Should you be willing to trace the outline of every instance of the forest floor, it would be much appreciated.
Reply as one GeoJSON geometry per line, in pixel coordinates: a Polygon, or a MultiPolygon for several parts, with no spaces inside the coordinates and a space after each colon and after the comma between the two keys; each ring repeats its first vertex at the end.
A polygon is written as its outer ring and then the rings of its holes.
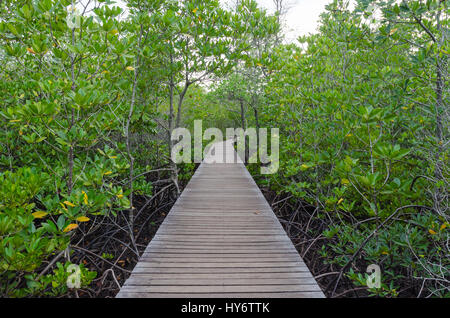
{"type": "MultiPolygon", "coordinates": [[[[273,191],[267,188],[260,188],[263,194],[273,210],[297,250],[326,296],[331,297],[334,281],[340,270],[336,265],[331,264],[327,264],[326,259],[319,253],[327,246],[327,240],[321,234],[327,227],[326,222],[314,216],[314,208],[306,205],[302,202],[298,202],[295,206],[291,204],[287,195],[278,195],[273,191]]],[[[334,297],[366,297],[367,295],[364,288],[360,290],[355,290],[353,285],[347,278],[343,277],[338,283],[334,297]]]]}
{"type": "MultiPolygon", "coordinates": [[[[321,234],[327,229],[329,225],[326,219],[322,219],[316,216],[315,207],[309,205],[301,201],[297,201],[294,205],[287,194],[278,194],[267,188],[262,188],[261,190],[275,213],[292,242],[326,296],[335,298],[346,297],[357,298],[370,296],[366,286],[355,286],[350,279],[343,275],[336,285],[336,280],[342,268],[335,264],[330,264],[330,260],[335,258],[335,256],[328,246],[331,242],[321,234]]],[[[416,297],[413,292],[414,288],[408,280],[401,280],[402,288],[398,296],[403,298],[416,297]]],[[[362,260],[356,260],[351,266],[355,272],[365,273],[367,264],[362,260]]],[[[401,271],[401,268],[396,268],[395,271],[401,271]]]]}
{"type": "MultiPolygon", "coordinates": [[[[166,216],[175,202],[174,187],[169,184],[154,186],[153,192],[155,195],[151,197],[135,194],[134,198],[135,214],[133,225],[133,231],[135,239],[134,246],[129,234],[128,210],[123,211],[115,217],[104,217],[95,231],[91,231],[79,241],[75,238],[72,242],[77,242],[76,247],[72,244],[72,250],[71,261],[78,264],[83,263],[88,270],[97,271],[97,276],[93,281],[89,288],[85,288],[76,292],[70,292],[62,297],[105,298],[114,298],[130,274],[166,216]]],[[[187,182],[180,182],[180,191],[184,188],[187,182]]]]}
{"type": "MultiPolygon", "coordinates": [[[[97,272],[97,276],[94,280],[89,289],[78,292],[78,297],[97,297],[104,298],[115,297],[137,263],[145,249],[152,239],[167,214],[170,210],[175,201],[171,196],[168,190],[161,193],[160,198],[153,203],[146,207],[134,221],[133,231],[135,234],[135,245],[137,249],[137,254],[133,246],[130,236],[124,231],[119,228],[127,228],[127,222],[125,221],[126,213],[109,224],[109,231],[107,227],[103,227],[90,235],[93,241],[86,241],[83,248],[90,251],[90,253],[80,250],[76,250],[72,260],[76,263],[84,263],[89,269],[97,272]]],[[[135,206],[138,211],[146,204],[147,200],[146,196],[137,196],[135,199],[135,206]]],[[[162,189],[155,188],[155,192],[162,189]]]]}

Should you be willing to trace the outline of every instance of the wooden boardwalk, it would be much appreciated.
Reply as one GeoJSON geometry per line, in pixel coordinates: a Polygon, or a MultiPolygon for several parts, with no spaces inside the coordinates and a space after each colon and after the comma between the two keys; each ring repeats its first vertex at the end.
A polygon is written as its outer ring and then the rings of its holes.
{"type": "Polygon", "coordinates": [[[199,167],[151,241],[132,273],[116,297],[219,297],[223,298],[304,297],[324,297],[324,295],[283,229],[269,205],[240,159],[234,160],[236,155],[231,143],[227,141],[216,145],[214,154],[226,157],[227,161],[236,163],[207,163],[212,157],[211,152],[199,167]]]}

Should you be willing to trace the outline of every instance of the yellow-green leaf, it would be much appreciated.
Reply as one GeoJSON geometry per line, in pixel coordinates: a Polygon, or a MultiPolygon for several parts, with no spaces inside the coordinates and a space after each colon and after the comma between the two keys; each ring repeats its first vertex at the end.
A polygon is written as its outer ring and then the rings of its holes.
{"type": "Polygon", "coordinates": [[[76,224],[72,223],[68,225],[63,231],[64,232],[68,232],[72,230],[77,228],[79,226],[76,224]]]}
{"type": "Polygon", "coordinates": [[[85,191],[82,191],[83,196],[84,196],[83,200],[86,205],[88,205],[88,197],[85,191]]]}
{"type": "Polygon", "coordinates": [[[71,207],[75,207],[75,205],[69,201],[64,201],[64,205],[65,203],[66,205],[71,207]]]}
{"type": "Polygon", "coordinates": [[[82,216],[75,219],[80,222],[87,222],[91,219],[85,216],[82,216]]]}
{"type": "Polygon", "coordinates": [[[48,213],[44,211],[37,211],[33,213],[32,214],[34,218],[40,218],[38,219],[45,217],[48,213]]]}

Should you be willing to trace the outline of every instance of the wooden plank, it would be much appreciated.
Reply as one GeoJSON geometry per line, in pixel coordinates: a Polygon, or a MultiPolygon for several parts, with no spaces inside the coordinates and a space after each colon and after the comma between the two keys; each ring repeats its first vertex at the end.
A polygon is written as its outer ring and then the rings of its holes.
{"type": "Polygon", "coordinates": [[[251,257],[253,256],[242,256],[226,257],[220,256],[212,257],[211,255],[197,256],[186,255],[180,254],[176,256],[151,256],[147,254],[143,254],[140,259],[140,261],[149,262],[158,262],[162,263],[175,262],[198,263],[226,263],[239,261],[241,263],[253,263],[257,262],[260,263],[297,262],[299,261],[299,257],[295,255],[287,256],[275,257],[271,255],[265,257],[263,256],[251,257]]]}
{"type": "Polygon", "coordinates": [[[238,247],[228,246],[225,247],[221,246],[205,246],[201,247],[183,246],[171,246],[162,248],[158,246],[154,246],[145,250],[145,253],[191,253],[198,254],[205,253],[214,255],[218,254],[219,249],[221,255],[230,254],[245,254],[249,255],[254,254],[262,255],[267,254],[290,253],[297,253],[295,249],[291,248],[277,248],[279,249],[271,248],[263,248],[255,246],[238,247]]]}
{"type": "Polygon", "coordinates": [[[282,245],[276,242],[272,245],[269,243],[265,244],[251,243],[243,243],[240,246],[239,243],[232,243],[226,244],[222,242],[212,243],[204,243],[196,245],[196,243],[202,243],[200,242],[173,242],[155,241],[152,246],[147,247],[146,252],[155,247],[161,248],[162,245],[164,249],[165,248],[174,248],[205,250],[209,250],[213,249],[216,251],[220,250],[227,251],[234,250],[239,251],[243,249],[252,249],[258,252],[268,251],[272,250],[277,249],[281,251],[295,251],[295,249],[287,244],[282,245]]]}
{"type": "Polygon", "coordinates": [[[213,232],[213,231],[217,232],[221,231],[232,232],[239,231],[239,233],[247,231],[279,231],[283,229],[276,227],[272,227],[268,225],[259,225],[255,224],[251,225],[239,224],[235,224],[231,227],[227,224],[218,225],[210,224],[211,225],[197,224],[199,223],[194,224],[170,223],[169,222],[163,225],[165,226],[160,227],[162,231],[176,231],[187,230],[191,231],[196,230],[200,230],[204,232],[213,232]]]}
{"type": "Polygon", "coordinates": [[[246,293],[197,293],[192,292],[186,293],[159,293],[141,292],[129,291],[125,290],[120,292],[117,296],[119,298],[150,298],[148,297],[157,298],[323,298],[324,296],[321,291],[313,292],[283,292],[273,293],[275,292],[268,293],[264,292],[246,293]]]}
{"type": "Polygon", "coordinates": [[[271,273],[269,278],[268,277],[267,273],[247,272],[249,273],[160,273],[156,276],[152,274],[142,273],[134,273],[133,278],[140,279],[170,279],[174,280],[179,279],[208,279],[213,280],[222,279],[226,280],[229,279],[275,279],[279,278],[283,279],[294,278],[310,278],[313,276],[307,271],[302,272],[289,272],[271,273]]]}
{"type": "Polygon", "coordinates": [[[241,248],[252,247],[271,248],[275,249],[280,248],[294,248],[293,246],[284,241],[272,241],[268,242],[264,241],[246,242],[229,242],[221,240],[215,241],[190,241],[186,240],[184,241],[170,242],[168,239],[164,240],[155,240],[151,242],[151,246],[170,247],[175,245],[179,247],[226,247],[241,248]]]}
{"type": "Polygon", "coordinates": [[[194,239],[203,241],[208,240],[211,242],[217,241],[215,240],[224,241],[229,240],[241,242],[249,241],[266,242],[270,241],[290,242],[290,240],[286,237],[284,233],[276,234],[266,234],[268,235],[254,234],[256,235],[242,233],[237,235],[233,233],[228,234],[226,233],[220,233],[208,235],[207,234],[193,235],[177,234],[173,234],[157,233],[154,237],[155,239],[166,240],[173,238],[177,240],[190,240],[194,239]]]}
{"type": "Polygon", "coordinates": [[[154,260],[149,259],[144,262],[139,262],[135,267],[161,267],[184,268],[269,268],[300,267],[307,267],[303,262],[290,261],[278,262],[257,262],[253,261],[249,262],[226,262],[216,263],[194,262],[186,262],[170,261],[158,262],[154,260]]]}
{"type": "MultiPolygon", "coordinates": [[[[217,277],[210,276],[209,278],[165,278],[157,278],[153,276],[144,276],[141,275],[128,279],[125,285],[128,286],[217,286],[217,277]]],[[[312,285],[317,288],[313,290],[319,290],[315,280],[311,277],[293,278],[249,278],[245,277],[239,278],[222,278],[222,286],[237,286],[258,285],[262,286],[267,285],[312,285]]]]}
{"type": "MultiPolygon", "coordinates": [[[[117,297],[224,297],[228,298],[241,297],[324,297],[318,285],[292,244],[272,210],[254,181],[239,159],[237,163],[202,163],[171,210],[147,248],[117,297]]],[[[228,159],[236,155],[230,142],[216,144],[218,154],[223,154],[228,159]]]]}
{"type": "MultiPolygon", "coordinates": [[[[273,228],[269,230],[267,234],[262,232],[266,229],[264,227],[260,227],[247,229],[242,228],[239,233],[239,229],[229,229],[234,226],[231,224],[226,224],[229,228],[225,228],[205,229],[203,232],[201,228],[195,227],[188,227],[181,229],[163,228],[160,234],[158,230],[158,237],[165,238],[169,236],[175,236],[187,238],[193,235],[207,239],[211,238],[212,235],[219,238],[224,237],[247,238],[248,236],[252,236],[256,239],[260,239],[265,241],[269,238],[273,239],[277,237],[284,236],[285,234],[282,228],[273,228]]],[[[283,242],[288,240],[282,239],[283,242]]]]}
{"type": "MultiPolygon", "coordinates": [[[[221,243],[235,243],[235,245],[242,243],[280,243],[278,244],[285,243],[281,246],[288,246],[290,242],[284,241],[276,241],[276,237],[271,239],[269,238],[264,239],[258,238],[252,238],[251,236],[235,238],[231,237],[226,239],[224,236],[218,237],[209,238],[207,239],[212,240],[208,243],[215,243],[215,245],[220,246],[221,243]]],[[[155,238],[156,241],[160,242],[164,242],[195,243],[199,243],[199,244],[204,242],[205,238],[187,237],[175,237],[169,236],[171,237],[161,238],[162,237],[155,238]]]]}
{"type": "MultiPolygon", "coordinates": [[[[256,267],[230,268],[200,268],[194,267],[190,268],[172,267],[143,267],[138,264],[134,269],[132,275],[136,273],[145,273],[158,275],[162,273],[193,274],[197,273],[214,274],[242,273],[262,273],[267,274],[268,278],[273,273],[290,273],[305,272],[309,273],[309,270],[306,266],[274,268],[262,267],[254,268],[256,267]]],[[[217,276],[219,281],[221,276],[217,276]]]]}
{"type": "Polygon", "coordinates": [[[169,253],[174,253],[173,250],[194,251],[199,251],[191,253],[207,253],[215,255],[216,254],[228,254],[232,253],[239,254],[245,253],[254,254],[286,254],[286,252],[298,254],[294,248],[286,244],[282,245],[278,244],[278,243],[274,246],[266,244],[265,245],[254,243],[238,245],[239,243],[224,244],[222,241],[216,244],[202,244],[194,245],[198,242],[185,242],[181,244],[175,243],[166,244],[165,242],[159,241],[146,248],[145,253],[153,252],[157,253],[162,251],[166,251],[169,253]]]}
{"type": "Polygon", "coordinates": [[[204,253],[190,252],[191,253],[167,252],[166,250],[156,251],[152,250],[148,252],[144,252],[141,258],[168,258],[172,257],[177,258],[184,258],[186,257],[200,259],[207,258],[211,258],[216,259],[216,257],[225,258],[270,258],[270,260],[282,259],[291,258],[300,259],[298,255],[294,252],[282,253],[277,252],[263,254],[265,253],[246,252],[244,253],[235,253],[231,252],[227,253],[223,253],[216,251],[218,250],[204,253]]]}
{"type": "Polygon", "coordinates": [[[171,231],[164,231],[158,235],[158,239],[162,240],[171,238],[182,239],[190,239],[194,238],[202,240],[209,239],[215,240],[220,239],[226,239],[241,240],[241,238],[243,243],[248,239],[257,240],[261,239],[268,240],[266,239],[275,240],[279,237],[283,238],[283,233],[274,230],[264,235],[263,231],[259,230],[245,232],[245,234],[233,232],[234,231],[207,231],[204,233],[200,230],[185,230],[175,231],[169,230],[171,231]]]}
{"type": "Polygon", "coordinates": [[[252,247],[240,247],[236,248],[232,247],[227,247],[223,248],[219,247],[214,247],[200,248],[188,246],[183,247],[179,247],[175,246],[170,248],[164,247],[154,246],[150,248],[147,248],[141,256],[148,255],[155,255],[174,254],[182,252],[191,254],[194,256],[201,256],[205,254],[210,255],[213,257],[217,256],[228,257],[236,257],[244,255],[248,255],[254,257],[260,255],[263,257],[267,257],[268,255],[272,257],[277,257],[293,255],[298,256],[298,259],[302,259],[298,255],[295,249],[290,248],[280,249],[255,249],[252,247]]]}
{"type": "Polygon", "coordinates": [[[239,285],[234,286],[220,285],[205,285],[199,286],[195,285],[187,286],[170,286],[172,285],[160,286],[158,285],[134,286],[125,285],[121,288],[125,291],[131,291],[153,293],[177,293],[175,292],[184,293],[246,293],[281,292],[309,292],[320,291],[319,285],[315,284],[300,285],[247,285],[243,286],[239,285]]]}
{"type": "Polygon", "coordinates": [[[208,254],[213,256],[216,255],[226,255],[230,254],[241,255],[265,255],[267,254],[272,255],[276,255],[281,253],[288,254],[293,254],[297,255],[297,251],[292,248],[275,249],[244,247],[232,248],[234,247],[207,247],[199,248],[201,247],[179,246],[172,246],[166,247],[152,246],[154,247],[145,250],[144,254],[160,253],[171,254],[182,254],[186,253],[191,254],[208,254]]]}

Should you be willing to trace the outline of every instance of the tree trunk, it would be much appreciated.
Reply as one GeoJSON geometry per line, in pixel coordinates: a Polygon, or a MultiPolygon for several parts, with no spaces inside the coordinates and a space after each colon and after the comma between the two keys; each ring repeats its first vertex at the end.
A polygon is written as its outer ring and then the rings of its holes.
{"type": "MultiPolygon", "coordinates": [[[[171,156],[172,152],[173,144],[171,137],[173,129],[174,111],[174,90],[175,86],[173,78],[173,74],[171,74],[169,84],[169,115],[168,124],[167,139],[169,154],[169,162],[171,169],[171,179],[174,184],[176,188],[176,192],[177,198],[180,194],[180,191],[178,183],[178,173],[176,163],[172,160],[171,156]]],[[[174,56],[170,55],[170,63],[173,64],[173,57],[174,56]]]]}
{"type": "Polygon", "coordinates": [[[258,111],[257,107],[253,107],[254,113],[255,122],[256,126],[257,142],[257,151],[259,148],[260,143],[259,140],[259,127],[260,129],[259,122],[258,111]]]}
{"type": "MultiPolygon", "coordinates": [[[[244,104],[243,100],[239,100],[240,106],[241,124],[241,126],[245,133],[246,128],[245,117],[245,111],[244,104]]],[[[248,140],[247,135],[246,137],[244,133],[245,143],[245,147],[244,162],[246,163],[248,162],[249,154],[248,140]]]]}
{"type": "Polygon", "coordinates": [[[181,92],[179,96],[177,113],[176,124],[175,128],[178,128],[180,125],[181,121],[181,117],[182,103],[186,94],[187,91],[190,84],[191,83],[186,82],[182,92],[181,92]]]}

